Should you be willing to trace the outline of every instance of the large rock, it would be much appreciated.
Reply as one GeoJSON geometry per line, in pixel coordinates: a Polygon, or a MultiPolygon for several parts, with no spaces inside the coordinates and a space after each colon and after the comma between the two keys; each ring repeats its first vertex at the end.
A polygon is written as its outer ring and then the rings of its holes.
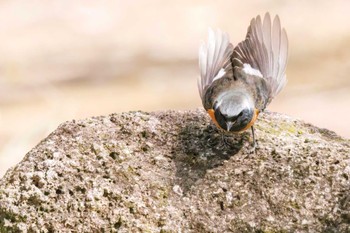
{"type": "Polygon", "coordinates": [[[0,232],[193,232],[350,232],[350,183],[350,142],[334,133],[276,113],[262,113],[256,125],[256,134],[259,146],[254,155],[250,153],[249,132],[226,138],[226,144],[203,110],[189,111],[168,111],[156,113],[132,112],[68,122],[63,124],[26,155],[22,162],[7,172],[0,183],[0,232]]]}

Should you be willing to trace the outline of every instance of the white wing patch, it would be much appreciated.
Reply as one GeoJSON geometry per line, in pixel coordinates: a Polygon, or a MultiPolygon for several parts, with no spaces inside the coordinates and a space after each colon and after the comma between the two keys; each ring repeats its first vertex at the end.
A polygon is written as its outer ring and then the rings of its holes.
{"type": "Polygon", "coordinates": [[[243,70],[246,74],[258,76],[262,78],[263,78],[263,76],[259,70],[257,69],[252,68],[250,64],[246,63],[244,63],[243,66],[243,70]]]}
{"type": "Polygon", "coordinates": [[[213,82],[218,79],[222,78],[226,73],[224,69],[222,69],[224,68],[220,69],[219,73],[214,77],[213,82]]]}

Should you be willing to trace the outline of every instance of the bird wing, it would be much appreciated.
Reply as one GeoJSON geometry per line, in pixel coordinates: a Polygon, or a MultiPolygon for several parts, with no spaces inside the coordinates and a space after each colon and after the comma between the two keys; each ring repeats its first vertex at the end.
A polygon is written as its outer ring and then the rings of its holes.
{"type": "Polygon", "coordinates": [[[233,46],[229,40],[229,36],[225,33],[219,30],[214,31],[211,29],[209,29],[208,41],[207,44],[203,43],[200,47],[199,52],[199,60],[200,76],[197,83],[199,92],[203,102],[203,99],[205,94],[205,90],[216,80],[230,73],[232,74],[231,56],[233,51],[233,46]]]}
{"type": "Polygon", "coordinates": [[[233,65],[242,68],[245,73],[257,76],[264,78],[267,84],[267,90],[266,90],[268,98],[266,105],[280,92],[285,85],[287,80],[285,74],[288,55],[288,41],[285,29],[281,29],[280,20],[278,16],[275,17],[272,25],[271,21],[270,14],[266,13],[262,23],[260,16],[252,19],[246,35],[246,39],[238,44],[234,49],[233,56],[233,65]]]}

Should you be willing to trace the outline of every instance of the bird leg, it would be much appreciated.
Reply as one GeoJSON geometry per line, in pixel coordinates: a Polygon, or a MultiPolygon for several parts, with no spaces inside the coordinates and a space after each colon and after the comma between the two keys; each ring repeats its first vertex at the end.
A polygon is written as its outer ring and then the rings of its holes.
{"type": "Polygon", "coordinates": [[[253,141],[251,145],[252,146],[251,151],[251,153],[255,153],[256,150],[258,146],[258,144],[256,140],[255,135],[254,127],[252,126],[251,125],[251,129],[253,141]]]}
{"type": "Polygon", "coordinates": [[[251,128],[253,140],[252,146],[255,148],[256,144],[255,135],[254,128],[252,125],[251,128]]]}

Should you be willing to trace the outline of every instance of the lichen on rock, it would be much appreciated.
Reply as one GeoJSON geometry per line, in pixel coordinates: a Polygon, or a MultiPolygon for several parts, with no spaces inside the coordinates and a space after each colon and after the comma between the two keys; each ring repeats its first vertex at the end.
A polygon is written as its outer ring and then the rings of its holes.
{"type": "Polygon", "coordinates": [[[230,136],[230,145],[223,144],[222,137],[203,110],[185,111],[168,111],[152,113],[132,112],[92,118],[64,123],[28,153],[18,165],[10,169],[0,181],[0,232],[163,232],[350,232],[350,141],[342,138],[332,132],[280,114],[267,112],[260,115],[256,125],[256,130],[259,146],[254,155],[250,153],[249,132],[230,136]]]}

